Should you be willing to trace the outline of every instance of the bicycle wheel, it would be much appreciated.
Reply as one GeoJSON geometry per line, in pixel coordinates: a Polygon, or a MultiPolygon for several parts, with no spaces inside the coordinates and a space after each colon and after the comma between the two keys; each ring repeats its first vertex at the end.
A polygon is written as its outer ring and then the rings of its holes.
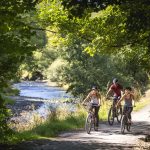
{"type": "Polygon", "coordinates": [[[111,107],[108,114],[108,121],[109,125],[113,125],[114,119],[114,117],[113,108],[111,107]]]}
{"type": "Polygon", "coordinates": [[[127,116],[123,115],[121,121],[121,133],[124,134],[126,122],[126,117],[127,116]]]}
{"type": "Polygon", "coordinates": [[[94,115],[94,120],[93,124],[94,128],[94,131],[97,131],[98,130],[98,126],[97,128],[96,125],[97,120],[95,116],[94,115]]]}
{"type": "Polygon", "coordinates": [[[90,133],[92,126],[92,118],[91,114],[88,114],[88,115],[86,119],[85,125],[85,129],[88,134],[90,134],[90,133]]]}
{"type": "Polygon", "coordinates": [[[129,133],[131,128],[131,123],[127,123],[127,124],[126,128],[129,133]]]}
{"type": "Polygon", "coordinates": [[[117,109],[116,113],[117,111],[117,119],[118,123],[120,123],[122,118],[122,107],[118,108],[120,109],[117,109]]]}

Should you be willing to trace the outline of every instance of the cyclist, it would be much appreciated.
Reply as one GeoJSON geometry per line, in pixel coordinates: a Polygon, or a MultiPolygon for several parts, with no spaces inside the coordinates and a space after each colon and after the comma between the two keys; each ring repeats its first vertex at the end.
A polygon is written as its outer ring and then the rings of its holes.
{"type": "Polygon", "coordinates": [[[121,97],[121,91],[123,91],[123,89],[122,84],[121,86],[118,82],[118,80],[119,79],[115,78],[113,79],[113,83],[110,87],[106,95],[106,99],[110,93],[113,92],[113,106],[114,108],[117,102],[121,97]]]}
{"type": "Polygon", "coordinates": [[[92,89],[87,96],[83,101],[82,103],[83,105],[86,101],[90,101],[89,105],[90,103],[89,111],[92,111],[94,109],[96,121],[95,126],[96,127],[95,130],[98,131],[99,121],[99,115],[98,115],[100,107],[101,101],[101,96],[99,92],[97,87],[95,86],[93,86],[92,89]]]}
{"type": "Polygon", "coordinates": [[[133,109],[133,103],[134,97],[131,87],[126,87],[125,89],[125,93],[124,94],[121,98],[117,103],[116,108],[119,104],[120,106],[120,104],[123,99],[125,103],[124,104],[123,114],[127,113],[129,121],[128,119],[128,122],[131,123],[131,113],[133,109]]]}

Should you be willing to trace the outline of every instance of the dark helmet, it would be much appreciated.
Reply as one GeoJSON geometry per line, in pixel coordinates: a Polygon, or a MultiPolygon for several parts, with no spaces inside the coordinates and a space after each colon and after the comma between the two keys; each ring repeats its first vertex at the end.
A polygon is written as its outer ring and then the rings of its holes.
{"type": "Polygon", "coordinates": [[[118,81],[117,77],[116,79],[115,77],[113,80],[113,83],[117,83],[118,81]]]}
{"type": "Polygon", "coordinates": [[[97,90],[98,89],[97,86],[92,86],[92,90],[97,90]]]}

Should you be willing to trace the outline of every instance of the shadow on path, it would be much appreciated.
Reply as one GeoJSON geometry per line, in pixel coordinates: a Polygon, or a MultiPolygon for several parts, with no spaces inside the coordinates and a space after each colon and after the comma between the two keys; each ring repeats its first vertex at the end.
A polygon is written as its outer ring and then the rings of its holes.
{"type": "Polygon", "coordinates": [[[0,150],[102,150],[110,150],[108,149],[115,150],[130,150],[134,148],[136,148],[135,147],[131,145],[127,145],[125,144],[121,145],[116,143],[115,144],[103,143],[105,142],[101,143],[102,142],[97,143],[93,141],[94,142],[78,141],[66,141],[68,140],[63,141],[59,141],[43,140],[37,140],[35,141],[31,141],[20,143],[22,144],[7,146],[9,145],[0,145],[0,150]]]}

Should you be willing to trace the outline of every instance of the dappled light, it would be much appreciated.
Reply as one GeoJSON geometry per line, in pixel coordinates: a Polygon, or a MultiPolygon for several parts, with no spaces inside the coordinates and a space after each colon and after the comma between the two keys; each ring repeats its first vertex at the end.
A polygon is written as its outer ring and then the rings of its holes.
{"type": "Polygon", "coordinates": [[[150,149],[150,0],[144,0],[66,0],[1,0],[0,3],[0,109],[0,150],[37,150],[64,149],[68,150],[87,149],[117,149],[127,149],[139,150],[150,149]],[[82,106],[87,103],[87,107],[82,106]]]}

